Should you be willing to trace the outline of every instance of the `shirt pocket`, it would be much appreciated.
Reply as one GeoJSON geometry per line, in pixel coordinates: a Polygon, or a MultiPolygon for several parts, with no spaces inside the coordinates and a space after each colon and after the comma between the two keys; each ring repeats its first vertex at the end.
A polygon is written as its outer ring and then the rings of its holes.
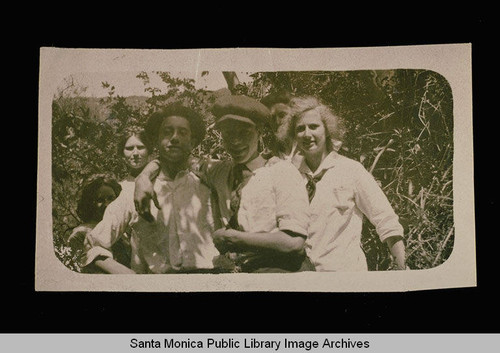
{"type": "Polygon", "coordinates": [[[348,188],[342,187],[333,188],[332,193],[332,206],[336,208],[341,215],[342,215],[350,209],[352,209],[354,204],[354,194],[353,190],[348,188]]]}

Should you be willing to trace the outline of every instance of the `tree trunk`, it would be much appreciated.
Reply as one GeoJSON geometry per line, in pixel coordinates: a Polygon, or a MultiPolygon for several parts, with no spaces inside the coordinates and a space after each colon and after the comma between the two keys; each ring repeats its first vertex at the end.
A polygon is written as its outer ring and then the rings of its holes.
{"type": "Polygon", "coordinates": [[[236,73],[231,71],[232,72],[230,72],[224,71],[226,72],[222,72],[225,79],[227,83],[228,89],[232,92],[230,93],[235,94],[236,88],[240,83],[236,73]]]}

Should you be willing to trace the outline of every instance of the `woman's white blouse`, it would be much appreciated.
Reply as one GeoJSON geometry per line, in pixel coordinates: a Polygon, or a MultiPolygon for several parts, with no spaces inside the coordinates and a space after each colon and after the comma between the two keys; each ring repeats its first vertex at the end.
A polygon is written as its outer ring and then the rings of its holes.
{"type": "Polygon", "coordinates": [[[358,162],[340,155],[332,151],[323,161],[314,174],[313,174],[303,159],[298,167],[304,179],[304,186],[307,182],[306,174],[314,176],[320,173],[323,169],[327,169],[323,177],[316,185],[316,193],[309,207],[310,217],[308,236],[306,243],[306,251],[318,271],[367,271],[366,259],[360,243],[364,214],[374,226],[382,242],[392,236],[403,236],[403,229],[396,214],[384,193],[372,175],[358,162]]]}

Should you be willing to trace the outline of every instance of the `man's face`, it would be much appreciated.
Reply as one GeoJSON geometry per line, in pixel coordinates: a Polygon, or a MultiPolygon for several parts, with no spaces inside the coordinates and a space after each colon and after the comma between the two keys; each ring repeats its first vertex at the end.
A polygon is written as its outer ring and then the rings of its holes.
{"type": "Polygon", "coordinates": [[[160,159],[167,161],[167,162],[182,163],[186,161],[190,154],[194,144],[192,140],[191,128],[189,122],[186,118],[179,116],[170,116],[163,119],[162,123],[160,125],[158,134],[159,138],[159,151],[160,159]]]}
{"type": "Polygon", "coordinates": [[[246,163],[258,156],[258,147],[259,133],[255,125],[231,119],[222,122],[219,128],[221,132],[226,151],[232,156],[234,162],[238,164],[246,163]]]}
{"type": "Polygon", "coordinates": [[[276,138],[280,141],[286,141],[288,137],[288,129],[290,121],[290,116],[289,116],[291,108],[287,105],[283,103],[278,103],[271,106],[270,110],[271,114],[271,125],[272,131],[276,138]]]}
{"type": "Polygon", "coordinates": [[[290,112],[290,107],[287,105],[283,103],[277,103],[273,105],[272,105],[270,109],[272,119],[271,120],[272,127],[274,132],[278,131],[278,128],[284,124],[287,120],[288,115],[290,112]]]}

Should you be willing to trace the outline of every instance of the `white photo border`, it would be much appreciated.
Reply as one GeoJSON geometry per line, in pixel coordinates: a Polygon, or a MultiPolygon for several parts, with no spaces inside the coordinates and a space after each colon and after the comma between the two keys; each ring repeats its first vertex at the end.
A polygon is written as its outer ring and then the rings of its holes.
{"type": "Polygon", "coordinates": [[[472,55],[470,42],[453,44],[347,48],[285,49],[267,48],[181,49],[183,50],[40,48],[38,166],[35,276],[35,291],[101,291],[180,292],[258,291],[301,292],[394,292],[465,287],[475,287],[477,283],[476,275],[472,109],[472,55]],[[66,77],[76,72],[145,71],[167,71],[186,72],[219,71],[253,72],[264,71],[311,71],[390,70],[394,69],[423,69],[433,71],[443,76],[451,87],[453,99],[454,133],[453,188],[455,232],[453,251],[444,263],[432,269],[399,271],[341,272],[305,272],[281,274],[208,274],[118,275],[83,274],[72,271],[63,265],[55,255],[52,236],[51,141],[51,104],[58,85],[66,77]]]}

